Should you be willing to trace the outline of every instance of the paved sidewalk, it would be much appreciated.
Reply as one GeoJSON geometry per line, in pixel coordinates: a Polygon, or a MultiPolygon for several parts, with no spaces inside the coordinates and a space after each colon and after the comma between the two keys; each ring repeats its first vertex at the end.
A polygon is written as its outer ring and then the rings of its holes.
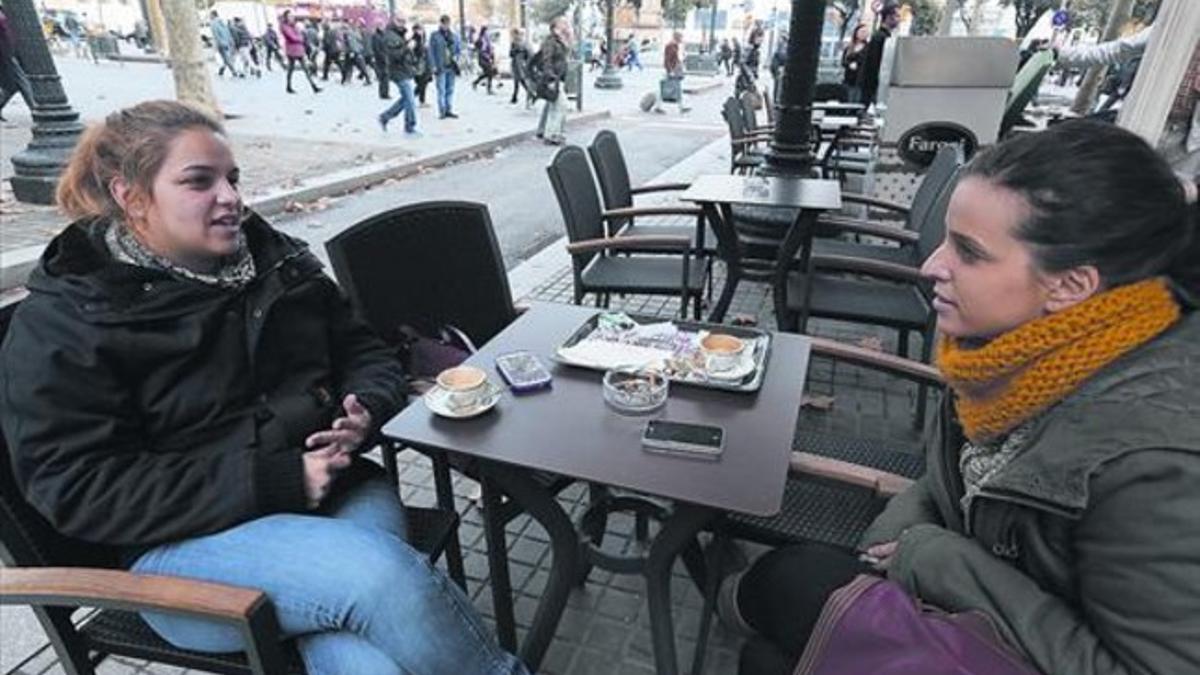
{"type": "MultiPolygon", "coordinates": [[[[374,85],[323,83],[323,93],[315,94],[296,83],[297,95],[283,93],[283,76],[278,70],[259,79],[238,80],[214,76],[214,90],[225,113],[234,117],[225,122],[245,178],[244,193],[248,202],[264,213],[276,213],[313,200],[459,161],[468,161],[506,145],[530,138],[537,124],[541,106],[510,105],[511,82],[504,82],[493,96],[472,89],[462,77],[454,94],[459,120],[438,120],[435,108],[419,109],[421,137],[406,136],[396,124],[386,133],[378,127],[374,117],[390,103],[379,99],[374,85]]],[[[9,121],[0,125],[0,289],[20,282],[45,243],[66,224],[54,208],[14,202],[7,180],[12,174],[11,157],[25,148],[31,136],[31,118],[19,98],[5,110],[9,121]]],[[[100,119],[111,111],[148,99],[174,97],[170,71],[158,63],[94,63],[69,57],[59,57],[56,62],[72,104],[85,122],[100,119]]],[[[645,92],[656,90],[660,71],[649,68],[644,72],[622,74],[626,84],[621,90],[598,90],[591,85],[596,73],[585,73],[584,110],[577,113],[572,102],[569,124],[573,125],[605,115],[646,115],[637,106],[645,92]]],[[[692,78],[688,85],[709,90],[731,84],[723,79],[692,78]]],[[[432,84],[428,93],[429,105],[436,105],[432,84]]]]}
{"type": "MultiPolygon", "coordinates": [[[[643,581],[596,570],[582,589],[573,592],[541,672],[557,675],[620,674],[648,675],[654,672],[643,581]]],[[[810,403],[801,411],[800,424],[807,428],[872,437],[917,440],[911,426],[916,389],[905,381],[815,358],[808,375],[810,403]]],[[[548,575],[549,551],[546,534],[526,516],[508,525],[508,544],[519,636],[527,630],[548,575]]],[[[456,502],[463,519],[460,536],[463,545],[470,597],[490,624],[493,614],[487,575],[486,549],[477,502],[478,485],[460,476],[454,484],[456,502]]],[[[510,284],[519,301],[571,302],[569,261],[560,240],[510,272],[510,284]]],[[[699,626],[701,598],[680,565],[675,570],[672,598],[680,659],[688,667],[699,626]]],[[[424,506],[435,504],[431,467],[427,459],[409,450],[400,456],[400,491],[407,505],[424,506]]],[[[728,140],[717,139],[649,182],[687,181],[702,173],[724,172],[728,162],[728,140]]],[[[729,316],[740,315],[767,329],[774,327],[769,288],[748,282],[739,289],[729,316]]],[[[714,622],[704,674],[727,675],[735,672],[740,639],[714,622]]],[[[894,350],[894,337],[882,331],[824,321],[813,321],[813,332],[862,345],[894,350]]],[[[27,610],[20,616],[6,607],[3,639],[6,650],[31,649],[44,640],[27,610]]],[[[640,296],[614,297],[614,308],[668,317],[677,312],[678,300],[640,296]]],[[[611,517],[604,547],[612,552],[628,551],[635,546],[632,517],[611,517]]],[[[123,659],[108,659],[97,672],[122,675],[179,673],[176,669],[123,659]]],[[[44,649],[17,672],[23,675],[62,672],[49,649],[44,649]]],[[[578,484],[559,497],[569,513],[576,517],[586,507],[586,492],[578,484]]],[[[6,656],[3,662],[11,668],[18,659],[6,656]]]]}

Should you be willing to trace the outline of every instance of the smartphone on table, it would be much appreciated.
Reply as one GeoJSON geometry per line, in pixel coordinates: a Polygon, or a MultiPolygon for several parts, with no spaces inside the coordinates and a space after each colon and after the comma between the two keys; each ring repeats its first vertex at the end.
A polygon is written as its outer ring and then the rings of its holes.
{"type": "Polygon", "coordinates": [[[646,425],[642,439],[643,448],[648,452],[713,461],[720,459],[724,443],[724,430],[716,426],[658,420],[649,420],[646,425]]]}
{"type": "Polygon", "coordinates": [[[535,355],[526,351],[517,351],[499,355],[496,359],[496,367],[505,381],[515,393],[520,393],[549,388],[552,382],[552,378],[549,372],[535,355]]]}

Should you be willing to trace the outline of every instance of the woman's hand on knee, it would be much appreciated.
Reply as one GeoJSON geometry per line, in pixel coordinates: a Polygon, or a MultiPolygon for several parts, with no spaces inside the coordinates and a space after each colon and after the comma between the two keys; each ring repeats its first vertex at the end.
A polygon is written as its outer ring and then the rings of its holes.
{"type": "Polygon", "coordinates": [[[317,508],[328,494],[331,486],[338,472],[350,465],[352,461],[352,455],[348,452],[343,451],[338,444],[330,444],[303,454],[305,482],[305,489],[309,508],[313,509],[317,508]]]}
{"type": "Polygon", "coordinates": [[[313,449],[319,448],[329,445],[337,445],[344,453],[353,453],[362,445],[371,427],[372,418],[368,409],[360,403],[354,394],[350,394],[345,397],[343,404],[345,415],[334,420],[330,429],[314,433],[306,439],[306,447],[313,449]]]}
{"type": "Polygon", "coordinates": [[[885,571],[890,564],[898,548],[898,540],[869,546],[860,556],[860,560],[872,565],[877,571],[885,571]]]}

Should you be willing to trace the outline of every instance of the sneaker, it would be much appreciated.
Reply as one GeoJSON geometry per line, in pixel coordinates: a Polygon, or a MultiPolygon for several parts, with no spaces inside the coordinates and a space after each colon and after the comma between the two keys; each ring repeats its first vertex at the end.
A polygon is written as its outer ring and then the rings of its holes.
{"type": "Polygon", "coordinates": [[[387,127],[389,120],[381,115],[376,118],[382,131],[387,132],[387,127]]]}
{"type": "Polygon", "coordinates": [[[410,137],[415,138],[420,138],[424,136],[424,134],[418,130],[414,128],[415,129],[409,129],[405,130],[405,134],[410,137]]]}
{"type": "Polygon", "coordinates": [[[445,117],[453,119],[458,119],[459,117],[458,115],[452,112],[446,112],[445,117]]]}

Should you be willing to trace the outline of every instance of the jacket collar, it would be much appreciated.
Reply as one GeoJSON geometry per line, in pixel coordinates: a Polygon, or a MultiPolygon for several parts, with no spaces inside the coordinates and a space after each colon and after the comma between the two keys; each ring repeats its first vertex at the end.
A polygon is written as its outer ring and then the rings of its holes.
{"type": "MultiPolygon", "coordinates": [[[[30,292],[59,296],[74,304],[84,317],[97,323],[119,323],[166,318],[188,313],[216,298],[227,297],[235,292],[179,278],[164,271],[123,263],[111,258],[103,239],[109,220],[92,218],[74,222],[50,242],[26,284],[30,292]]],[[[320,271],[321,264],[302,241],[276,231],[257,214],[250,212],[243,222],[247,243],[255,260],[259,275],[245,288],[248,293],[266,284],[285,266],[289,267],[288,282],[320,271]]]]}
{"type": "Polygon", "coordinates": [[[1009,464],[982,489],[982,495],[1030,504],[1070,515],[1079,515],[1088,506],[1090,478],[1107,463],[1139,450],[1167,449],[1200,454],[1200,365],[1200,313],[1194,311],[1183,316],[1177,324],[1163,334],[1109,365],[1040,417],[1031,428],[1027,448],[1011,460],[1009,464]]]}

